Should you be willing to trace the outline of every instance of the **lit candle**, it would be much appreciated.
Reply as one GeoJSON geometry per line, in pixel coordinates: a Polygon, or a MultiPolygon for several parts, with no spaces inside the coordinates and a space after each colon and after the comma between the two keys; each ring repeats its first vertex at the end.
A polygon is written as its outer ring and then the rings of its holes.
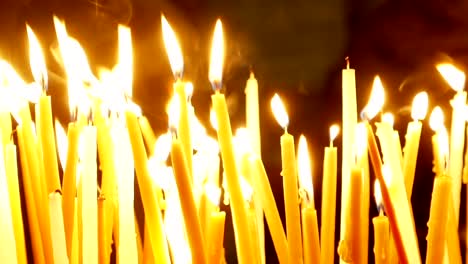
{"type": "Polygon", "coordinates": [[[374,188],[374,195],[378,209],[379,209],[379,215],[373,218],[372,220],[374,228],[374,246],[375,264],[385,264],[389,263],[390,258],[389,254],[390,238],[390,234],[389,223],[388,218],[384,215],[382,205],[382,196],[379,181],[375,179],[374,188]]]}
{"type": "Polygon", "coordinates": [[[368,149],[366,141],[367,132],[364,122],[359,122],[356,127],[356,132],[355,134],[357,138],[355,141],[356,153],[357,156],[356,165],[360,167],[362,170],[363,175],[362,176],[361,197],[360,202],[361,207],[360,210],[360,229],[359,227],[360,235],[360,247],[359,245],[360,252],[359,254],[361,263],[368,263],[368,258],[369,224],[369,217],[370,195],[370,177],[369,172],[368,149]]]}
{"type": "Polygon", "coordinates": [[[466,91],[463,91],[465,83],[465,74],[454,66],[450,64],[444,63],[437,65],[437,69],[450,86],[457,92],[453,99],[450,102],[453,109],[452,114],[450,134],[450,156],[447,175],[453,178],[452,193],[455,211],[455,222],[458,223],[459,218],[460,198],[462,178],[461,180],[463,165],[464,136],[466,123],[465,120],[466,95],[466,91]]]}
{"type": "Polygon", "coordinates": [[[98,263],[98,221],[97,200],[97,196],[96,192],[97,188],[97,148],[96,129],[94,126],[88,125],[83,128],[80,140],[79,149],[79,155],[81,168],[82,168],[80,177],[81,185],[78,196],[81,201],[81,230],[82,238],[81,242],[82,256],[83,263],[98,263]]]}
{"type": "Polygon", "coordinates": [[[415,175],[416,165],[422,126],[420,120],[424,119],[427,112],[428,102],[428,96],[426,92],[421,92],[414,97],[411,114],[413,121],[408,124],[408,126],[405,138],[406,139],[405,146],[403,150],[404,154],[403,169],[403,175],[405,182],[406,190],[408,198],[410,201],[412,192],[414,179],[415,175]]]}
{"type": "MultiPolygon", "coordinates": [[[[15,239],[13,220],[9,194],[7,177],[6,173],[5,166],[0,166],[0,230],[2,234],[0,237],[0,257],[2,258],[2,262],[9,263],[18,263],[15,239]]],[[[0,146],[0,164],[5,164],[4,153],[4,147],[3,142],[0,146]]],[[[2,132],[4,131],[0,131],[0,139],[2,132]]]]}
{"type": "Polygon", "coordinates": [[[349,187],[353,154],[353,149],[355,137],[355,127],[357,123],[357,108],[356,91],[355,70],[350,68],[349,63],[349,59],[347,56],[346,59],[347,66],[342,71],[342,127],[343,132],[342,135],[342,157],[341,202],[340,227],[340,240],[342,240],[346,233],[346,212],[347,204],[349,201],[349,187]]]}
{"type": "Polygon", "coordinates": [[[19,186],[18,181],[18,168],[16,146],[12,143],[7,143],[5,146],[5,165],[6,173],[8,184],[8,190],[12,212],[14,233],[15,233],[15,238],[17,254],[18,263],[26,263],[27,261],[25,240],[24,233],[24,229],[22,211],[20,196],[19,186]]]}
{"type": "Polygon", "coordinates": [[[307,142],[305,137],[302,134],[299,139],[297,159],[297,163],[300,186],[303,192],[304,192],[302,212],[302,223],[303,245],[304,258],[302,263],[320,263],[320,246],[317,219],[317,213],[315,207],[311,165],[307,142]]]}
{"type": "MultiPolygon", "coordinates": [[[[40,136],[43,158],[43,162],[47,183],[47,192],[50,193],[61,188],[58,170],[57,156],[53,126],[51,103],[51,97],[44,94],[40,97],[39,106],[39,120],[36,120],[40,129],[40,136]]],[[[29,42],[30,62],[31,69],[36,83],[40,84],[43,89],[47,89],[47,71],[41,47],[37,38],[30,27],[27,25],[27,30],[29,42]]]]}
{"type": "Polygon", "coordinates": [[[240,185],[240,177],[236,162],[235,157],[232,139],[232,131],[226,101],[224,95],[219,92],[221,88],[222,73],[224,56],[224,44],[221,21],[219,19],[216,24],[213,40],[210,67],[209,78],[216,91],[212,98],[213,108],[216,114],[216,118],[218,126],[217,134],[220,147],[222,160],[230,197],[230,204],[231,206],[237,243],[237,251],[239,263],[243,264],[251,262],[253,254],[249,236],[249,229],[246,208],[240,185]]]}
{"type": "Polygon", "coordinates": [[[254,154],[249,157],[250,170],[253,178],[254,186],[261,186],[261,188],[254,188],[261,198],[261,205],[263,209],[268,227],[269,227],[270,232],[279,262],[283,264],[288,262],[288,246],[285,233],[277,207],[276,203],[266,171],[261,160],[257,155],[254,154]]]}
{"type": "Polygon", "coordinates": [[[286,216],[286,228],[290,263],[300,263],[303,257],[302,252],[301,227],[300,222],[300,213],[298,201],[298,184],[295,153],[294,146],[294,137],[287,132],[287,127],[289,123],[289,119],[285,108],[278,95],[276,93],[271,102],[272,109],[277,120],[280,125],[285,131],[281,138],[281,146],[282,168],[281,174],[283,177],[283,185],[286,216]]]}
{"type": "Polygon", "coordinates": [[[432,194],[430,214],[428,223],[427,248],[426,263],[442,263],[444,258],[444,248],[439,243],[446,240],[447,228],[447,205],[450,201],[451,182],[451,178],[446,176],[437,176],[434,181],[434,186],[432,194]]]}
{"type": "Polygon", "coordinates": [[[339,126],[335,125],[330,127],[330,147],[325,147],[325,151],[323,165],[322,201],[321,210],[322,210],[321,219],[320,241],[321,243],[320,248],[321,250],[320,263],[334,263],[335,247],[335,225],[336,203],[337,167],[337,148],[333,145],[333,141],[339,133],[339,126]]]}
{"type": "MultiPolygon", "coordinates": [[[[407,197],[401,170],[401,166],[395,166],[397,159],[394,155],[387,154],[392,170],[392,182],[385,182],[382,172],[382,163],[373,131],[371,126],[367,123],[367,133],[369,152],[376,177],[381,182],[382,198],[388,216],[393,237],[394,235],[395,244],[400,260],[412,263],[421,263],[421,259],[419,253],[419,249],[410,206],[407,197]],[[396,208],[398,208],[398,217],[396,217],[396,208]]],[[[384,101],[384,91],[381,82],[376,78],[369,103],[364,109],[363,114],[366,119],[371,119],[376,115],[382,106],[384,101]]],[[[383,149],[383,152],[389,152],[393,149],[389,146],[387,150],[383,149]]],[[[393,141],[387,139],[382,141],[382,143],[393,141]]],[[[389,126],[383,123],[381,127],[385,128],[389,126]]],[[[384,132],[390,130],[386,128],[384,132]]]]}
{"type": "Polygon", "coordinates": [[[436,176],[445,174],[445,170],[446,164],[449,161],[444,158],[448,157],[449,149],[448,136],[447,131],[444,125],[444,116],[442,111],[440,107],[436,106],[433,110],[431,114],[429,121],[431,129],[436,133],[431,137],[432,142],[433,154],[433,171],[436,176]]]}
{"type": "Polygon", "coordinates": [[[182,82],[183,68],[183,58],[181,50],[174,32],[164,16],[161,16],[163,36],[166,49],[174,76],[176,80],[174,84],[174,90],[179,101],[180,112],[179,123],[177,127],[177,132],[183,147],[186,160],[191,182],[192,180],[192,174],[193,170],[192,159],[193,152],[191,134],[190,136],[190,115],[188,107],[188,98],[185,91],[185,83],[182,82]]]}
{"type": "Polygon", "coordinates": [[[49,212],[51,221],[51,225],[54,229],[51,229],[51,234],[53,247],[54,257],[54,263],[67,263],[68,259],[66,245],[64,227],[63,223],[62,202],[62,197],[59,192],[49,193],[49,212]]]}

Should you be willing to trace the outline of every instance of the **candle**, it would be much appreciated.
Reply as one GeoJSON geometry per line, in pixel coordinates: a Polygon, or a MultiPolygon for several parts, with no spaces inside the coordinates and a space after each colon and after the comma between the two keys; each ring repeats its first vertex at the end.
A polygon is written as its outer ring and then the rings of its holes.
{"type": "MultiPolygon", "coordinates": [[[[57,157],[52,117],[51,100],[50,96],[43,94],[39,101],[39,120],[36,120],[40,129],[40,136],[43,158],[43,164],[47,181],[48,192],[52,192],[60,189],[60,181],[58,171],[57,157]]],[[[31,28],[27,24],[27,31],[29,42],[30,64],[34,79],[38,83],[45,89],[47,89],[47,71],[41,47],[37,38],[31,28]]]]}
{"type": "Polygon", "coordinates": [[[165,42],[166,51],[168,55],[172,70],[176,80],[174,84],[174,90],[179,101],[180,112],[179,113],[179,122],[177,129],[178,136],[183,146],[185,156],[191,181],[193,172],[192,157],[193,154],[192,141],[190,133],[190,115],[188,107],[188,98],[185,91],[185,83],[181,81],[183,73],[183,58],[181,50],[174,32],[164,16],[162,14],[161,18],[164,44],[165,42]]]}
{"type": "MultiPolygon", "coordinates": [[[[367,122],[367,137],[369,152],[376,177],[382,183],[381,187],[382,193],[383,203],[386,209],[392,233],[394,237],[396,248],[401,262],[420,263],[421,261],[419,253],[419,249],[410,206],[407,198],[403,179],[401,173],[401,165],[398,170],[396,165],[398,160],[394,155],[388,156],[392,169],[392,174],[395,173],[397,175],[392,175],[392,182],[385,182],[382,173],[382,164],[373,132],[371,127],[367,122]],[[397,218],[395,208],[399,209],[397,218]]],[[[368,119],[373,118],[382,106],[384,101],[384,91],[381,82],[377,80],[374,84],[373,90],[368,104],[363,111],[363,116],[368,119]]],[[[381,127],[387,136],[389,134],[385,131],[392,131],[388,124],[382,123],[381,127]]],[[[387,147],[385,151],[390,152],[393,148],[387,147]]],[[[388,140],[382,140],[382,143],[389,142],[393,142],[388,140]]]]}
{"type": "Polygon", "coordinates": [[[72,232],[73,232],[72,237],[72,241],[71,245],[72,249],[70,255],[70,262],[71,264],[75,264],[82,263],[81,261],[80,263],[80,255],[81,253],[80,248],[81,246],[79,242],[79,238],[80,234],[79,229],[78,212],[80,208],[78,206],[78,200],[76,197],[74,200],[74,216],[72,232]]]}
{"type": "Polygon", "coordinates": [[[379,215],[373,218],[372,220],[374,228],[374,248],[375,264],[384,264],[389,263],[390,258],[389,254],[390,240],[390,234],[389,223],[388,218],[384,215],[382,205],[382,196],[379,181],[375,179],[374,186],[374,194],[377,206],[379,210],[379,215]]]}
{"type": "Polygon", "coordinates": [[[18,138],[18,142],[20,150],[20,156],[22,172],[23,180],[23,184],[26,201],[26,207],[30,232],[34,263],[45,263],[43,251],[43,245],[41,237],[41,232],[39,223],[38,218],[37,210],[39,210],[36,206],[32,182],[28,164],[25,142],[22,125],[21,124],[16,127],[18,138]]]}
{"type": "Polygon", "coordinates": [[[446,240],[447,228],[447,221],[448,215],[446,211],[447,205],[450,201],[451,183],[452,185],[451,178],[446,176],[437,176],[434,181],[434,186],[432,194],[430,214],[428,223],[427,248],[426,263],[442,263],[444,258],[444,247],[440,246],[440,242],[446,240]]]}
{"type": "Polygon", "coordinates": [[[447,175],[453,179],[452,193],[455,211],[455,222],[458,223],[459,215],[460,201],[462,168],[463,164],[463,152],[464,146],[465,120],[466,94],[463,90],[465,83],[465,74],[454,66],[453,65],[444,63],[445,64],[438,64],[437,69],[450,86],[457,92],[453,99],[450,102],[453,109],[452,114],[450,134],[450,156],[447,175]]]}
{"type": "Polygon", "coordinates": [[[211,213],[210,220],[210,225],[207,231],[207,241],[210,241],[208,248],[209,249],[208,253],[209,263],[222,263],[223,244],[225,220],[226,213],[224,212],[215,211],[211,213]]]}
{"type": "Polygon", "coordinates": [[[226,101],[224,95],[219,92],[221,87],[223,59],[224,53],[224,44],[222,32],[222,25],[219,19],[216,24],[213,40],[210,66],[209,79],[216,89],[215,93],[212,97],[212,102],[215,113],[218,126],[217,134],[220,147],[224,170],[230,197],[230,204],[231,206],[238,248],[237,249],[238,260],[240,264],[251,263],[253,254],[249,236],[249,231],[247,215],[245,204],[240,185],[240,177],[236,162],[232,140],[232,131],[226,101]]]}
{"type": "Polygon", "coordinates": [[[156,141],[156,137],[146,116],[142,116],[139,118],[139,122],[143,136],[146,146],[148,150],[149,154],[153,154],[154,149],[154,145],[156,141]]]}
{"type": "MultiPolygon", "coordinates": [[[[12,128],[12,123],[10,114],[7,109],[0,109],[0,128],[2,132],[2,136],[1,141],[5,147],[11,140],[12,128]]],[[[2,94],[1,94],[2,97],[6,95],[2,94]]],[[[1,108],[5,107],[2,104],[1,108]]]]}
{"type": "Polygon", "coordinates": [[[279,262],[280,263],[288,263],[288,246],[285,233],[283,227],[276,203],[266,171],[261,160],[258,155],[252,154],[249,158],[249,163],[253,178],[254,186],[262,186],[262,188],[256,188],[255,190],[261,198],[261,203],[270,232],[279,262]]]}
{"type": "Polygon", "coordinates": [[[356,166],[359,166],[362,170],[363,175],[362,178],[361,194],[360,205],[361,205],[360,212],[360,219],[361,217],[359,232],[360,230],[360,246],[359,248],[361,252],[359,254],[361,263],[366,263],[368,262],[369,218],[370,194],[370,178],[369,169],[368,152],[366,140],[367,133],[365,125],[362,121],[356,125],[356,134],[355,147],[357,148],[356,153],[357,157],[356,166]]]}
{"type": "Polygon", "coordinates": [[[443,113],[440,107],[436,106],[433,110],[431,114],[429,123],[431,128],[436,133],[431,137],[432,142],[433,152],[433,172],[437,175],[441,175],[445,173],[445,169],[449,150],[448,135],[446,129],[444,125],[444,118],[443,113]]]}
{"type": "Polygon", "coordinates": [[[298,183],[296,167],[294,144],[294,137],[287,132],[287,128],[289,121],[288,116],[279,96],[276,93],[271,102],[271,107],[278,122],[285,130],[284,134],[281,137],[281,146],[282,168],[281,174],[283,177],[283,185],[286,216],[286,230],[287,234],[289,263],[300,263],[303,257],[302,252],[301,230],[300,221],[300,214],[298,200],[298,183]]]}
{"type": "Polygon", "coordinates": [[[51,234],[53,247],[54,257],[54,263],[67,263],[68,259],[66,245],[64,227],[63,223],[62,202],[62,197],[60,193],[56,192],[49,194],[49,211],[51,222],[51,226],[53,226],[51,234]]]}
{"type": "Polygon", "coordinates": [[[246,119],[247,129],[249,130],[252,146],[252,148],[257,155],[261,156],[261,141],[260,132],[259,109],[259,102],[258,87],[258,83],[252,71],[250,77],[247,81],[245,90],[246,98],[246,119]]]}
{"type": "MultiPolygon", "coordinates": [[[[2,262],[9,263],[18,263],[17,253],[15,239],[13,220],[8,187],[8,182],[6,173],[5,166],[0,166],[0,229],[2,234],[0,237],[0,255],[2,262]]],[[[3,142],[0,146],[0,164],[5,164],[4,153],[4,147],[3,142]]],[[[0,139],[2,132],[4,131],[0,131],[0,139]]]]}
{"type": "Polygon", "coordinates": [[[404,150],[403,173],[403,177],[404,177],[407,195],[410,201],[411,197],[414,179],[420,138],[421,134],[422,124],[419,120],[423,120],[427,112],[428,102],[428,96],[426,92],[421,92],[416,95],[413,100],[412,111],[411,115],[414,120],[408,124],[408,126],[405,138],[406,140],[404,150]]]}
{"type": "Polygon", "coordinates": [[[177,184],[181,208],[183,213],[186,230],[192,252],[192,259],[194,263],[206,263],[207,259],[205,249],[204,240],[202,234],[198,214],[193,195],[188,168],[185,158],[181,141],[177,138],[173,138],[172,142],[171,155],[172,164],[177,184]]]}
{"type": "Polygon", "coordinates": [[[323,164],[322,197],[321,211],[320,249],[321,247],[320,263],[334,263],[335,247],[335,225],[336,203],[337,166],[337,148],[333,146],[333,141],[338,134],[340,128],[336,125],[330,126],[330,146],[325,148],[323,164]]]}
{"type": "Polygon", "coordinates": [[[97,152],[96,145],[97,141],[96,134],[97,132],[95,127],[88,125],[83,128],[80,140],[80,149],[79,153],[80,163],[82,169],[80,178],[81,184],[81,188],[79,188],[78,196],[81,201],[81,226],[82,242],[81,240],[82,257],[83,263],[98,263],[98,222],[97,199],[96,191],[97,189],[97,156],[96,158],[97,152]]]}
{"type": "Polygon", "coordinates": [[[302,134],[299,139],[297,162],[300,186],[303,192],[304,192],[302,213],[301,217],[302,221],[303,247],[304,256],[303,261],[305,263],[320,263],[320,246],[317,219],[317,214],[315,207],[311,169],[310,158],[306,139],[302,134]]]}
{"type": "Polygon", "coordinates": [[[353,166],[351,171],[350,192],[349,201],[348,205],[349,205],[347,217],[348,221],[347,233],[345,238],[345,242],[349,251],[349,261],[342,259],[351,263],[361,263],[360,248],[361,239],[360,234],[360,214],[361,206],[360,206],[362,183],[362,169],[358,166],[353,166]]]}
{"type": "Polygon", "coordinates": [[[347,64],[346,69],[342,70],[342,123],[343,127],[342,150],[342,160],[341,199],[340,228],[340,239],[343,239],[346,233],[346,210],[349,199],[349,190],[350,176],[352,163],[353,149],[355,137],[355,127],[357,123],[357,108],[356,91],[355,70],[349,68],[349,58],[346,57],[347,64]]]}
{"type": "Polygon", "coordinates": [[[156,193],[152,186],[151,177],[148,168],[146,152],[145,152],[143,140],[136,115],[130,111],[126,111],[125,115],[129,137],[131,142],[134,162],[137,179],[145,214],[145,221],[152,224],[147,226],[149,227],[150,239],[153,250],[153,254],[157,257],[159,262],[164,263],[170,263],[170,260],[165,235],[163,230],[161,213],[158,199],[157,198],[156,193]]]}

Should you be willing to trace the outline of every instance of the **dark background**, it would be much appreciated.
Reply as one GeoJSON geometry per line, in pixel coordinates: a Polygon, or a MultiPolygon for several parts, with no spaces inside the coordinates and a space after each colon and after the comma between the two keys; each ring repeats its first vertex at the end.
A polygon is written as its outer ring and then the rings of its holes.
{"type": "MultiPolygon", "coordinates": [[[[158,135],[167,129],[167,120],[163,110],[170,96],[173,78],[161,38],[160,12],[164,12],[177,34],[183,49],[185,64],[185,78],[195,83],[193,101],[198,117],[208,125],[211,89],[207,77],[210,40],[216,18],[222,18],[227,43],[224,76],[224,81],[233,127],[244,125],[244,87],[250,70],[254,71],[260,86],[261,109],[262,153],[282,217],[284,210],[280,172],[281,167],[279,141],[282,130],[273,119],[268,102],[275,91],[286,101],[291,121],[289,131],[297,137],[302,133],[306,135],[311,145],[316,202],[321,201],[321,186],[323,147],[328,144],[328,127],[334,123],[341,123],[341,70],[345,65],[344,58],[350,55],[352,68],[356,68],[358,109],[362,109],[370,92],[372,78],[376,74],[381,75],[387,94],[385,110],[395,113],[396,125],[403,142],[413,96],[422,89],[429,92],[431,109],[436,104],[442,105],[448,119],[449,108],[448,101],[454,93],[440,78],[433,65],[442,60],[453,59],[463,68],[468,56],[468,2],[460,0],[424,0],[401,1],[379,0],[290,0],[236,0],[219,1],[187,0],[170,1],[154,0],[2,0],[0,4],[0,56],[10,62],[27,81],[33,80],[29,68],[25,22],[29,22],[46,50],[54,112],[64,123],[69,120],[63,72],[51,52],[57,45],[52,20],[53,13],[65,20],[69,34],[77,38],[86,50],[91,65],[96,72],[98,66],[111,67],[116,63],[117,23],[131,26],[134,46],[134,99],[142,108],[158,135]]],[[[422,256],[425,256],[427,225],[433,178],[431,167],[432,155],[430,141],[431,131],[425,121],[412,200],[415,219],[422,256]]],[[[235,250],[230,218],[228,213],[225,243],[228,263],[235,263],[235,250]]],[[[465,195],[463,190],[460,235],[464,249],[465,212],[465,195]]],[[[267,240],[267,263],[277,262],[271,241],[267,240]]],[[[370,215],[377,215],[372,197],[370,215]]],[[[372,231],[368,242],[372,249],[372,231]]],[[[334,143],[341,146],[340,137],[334,143]]],[[[337,204],[337,217],[341,210],[337,204]]],[[[369,249],[370,261],[374,257],[369,249]]]]}

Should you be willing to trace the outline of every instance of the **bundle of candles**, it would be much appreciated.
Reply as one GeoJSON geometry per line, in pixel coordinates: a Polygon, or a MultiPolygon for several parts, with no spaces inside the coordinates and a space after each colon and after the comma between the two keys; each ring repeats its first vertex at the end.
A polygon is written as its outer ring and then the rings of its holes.
{"type": "MultiPolygon", "coordinates": [[[[269,229],[279,263],[333,263],[339,259],[341,263],[368,263],[368,249],[373,248],[376,263],[422,263],[410,200],[412,191],[422,125],[428,106],[428,94],[422,91],[414,98],[412,114],[413,121],[409,123],[403,149],[391,115],[383,113],[381,122],[375,123],[380,151],[370,121],[380,112],[384,102],[384,90],[379,78],[375,78],[369,102],[361,114],[363,121],[358,123],[356,100],[355,71],[348,68],[343,70],[343,104],[342,129],[343,141],[340,240],[335,242],[335,225],[337,185],[337,149],[332,142],[339,132],[337,124],[330,127],[330,145],[324,150],[320,233],[314,199],[309,153],[305,137],[300,136],[296,155],[294,138],[287,130],[289,121],[286,108],[277,94],[271,100],[272,112],[285,133],[280,138],[286,225],[284,229],[261,155],[261,149],[258,84],[252,73],[246,85],[246,128],[239,129],[233,137],[225,96],[221,93],[224,47],[221,21],[216,23],[212,45],[209,79],[213,87],[211,120],[218,137],[211,138],[196,117],[191,100],[194,85],[182,80],[183,58],[176,36],[166,19],[162,17],[164,39],[175,80],[174,95],[167,108],[169,131],[156,138],[147,119],[132,99],[132,49],[130,28],[118,26],[119,47],[118,62],[113,69],[96,77],[91,71],[85,54],[78,41],[68,35],[64,23],[54,16],[54,23],[63,64],[67,77],[70,111],[73,117],[66,132],[59,122],[53,122],[51,99],[47,94],[47,70],[39,42],[31,29],[27,27],[33,83],[26,83],[6,61],[0,61],[1,82],[0,125],[1,130],[0,173],[0,256],[3,263],[27,263],[25,232],[29,232],[33,263],[109,263],[114,249],[117,263],[224,263],[224,234],[226,214],[218,208],[222,193],[231,209],[238,263],[265,263],[265,228],[269,229]],[[375,176],[375,197],[381,213],[371,220],[374,228],[374,246],[368,245],[368,235],[371,171],[375,176]],[[134,181],[136,177],[144,212],[144,233],[140,234],[134,211],[134,181]],[[34,120],[31,115],[30,105],[34,105],[34,120]],[[21,204],[20,193],[25,196],[25,204],[21,204]],[[15,144],[19,144],[19,163],[15,144]],[[17,125],[13,131],[13,119],[17,125]]],[[[432,139],[435,177],[428,226],[426,263],[462,263],[458,231],[461,184],[468,181],[468,168],[463,168],[466,98],[464,73],[451,64],[437,64],[438,71],[457,93],[451,103],[453,108],[450,133],[445,129],[441,107],[435,107],[430,118],[430,126],[436,132],[432,139]]]]}

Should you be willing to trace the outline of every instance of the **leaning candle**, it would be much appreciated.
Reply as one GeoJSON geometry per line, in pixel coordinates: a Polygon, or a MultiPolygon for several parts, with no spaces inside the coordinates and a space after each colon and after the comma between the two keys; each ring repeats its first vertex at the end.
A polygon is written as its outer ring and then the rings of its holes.
{"type": "Polygon", "coordinates": [[[320,246],[317,219],[317,213],[315,207],[311,169],[310,160],[306,138],[301,134],[299,141],[297,159],[297,163],[300,186],[304,193],[302,213],[301,215],[302,221],[303,247],[304,256],[303,263],[307,264],[310,263],[320,263],[320,246]]]}
{"type": "Polygon", "coordinates": [[[434,188],[433,188],[430,213],[428,224],[427,247],[426,263],[430,264],[435,263],[442,263],[444,258],[444,247],[440,245],[440,242],[445,241],[447,232],[447,205],[450,201],[450,196],[452,181],[450,177],[444,176],[437,176],[434,181],[434,188]]]}
{"type": "Polygon", "coordinates": [[[215,113],[218,126],[217,134],[220,147],[224,170],[230,197],[230,201],[237,241],[236,245],[238,245],[237,252],[240,264],[251,263],[253,254],[250,244],[248,221],[246,208],[240,185],[240,177],[236,162],[235,157],[232,139],[232,131],[225,96],[220,93],[222,76],[222,66],[224,58],[224,45],[221,20],[217,20],[213,39],[209,78],[216,90],[215,94],[212,97],[212,102],[215,113]]]}
{"type": "Polygon", "coordinates": [[[330,146],[325,148],[325,151],[323,165],[322,203],[321,208],[322,212],[321,217],[320,243],[321,241],[320,250],[321,248],[320,263],[334,263],[335,247],[335,225],[336,203],[337,168],[337,148],[333,146],[333,142],[339,131],[339,127],[336,125],[330,127],[330,146]]]}
{"type": "Polygon", "coordinates": [[[349,199],[349,188],[351,168],[352,164],[354,140],[355,140],[355,127],[357,123],[357,108],[356,91],[355,70],[350,68],[348,56],[345,61],[347,62],[346,69],[342,70],[342,131],[343,129],[342,138],[342,169],[341,202],[342,204],[340,218],[340,239],[343,239],[346,232],[346,210],[349,199]]]}
{"type": "Polygon", "coordinates": [[[447,175],[453,179],[452,193],[455,211],[456,223],[460,222],[459,221],[460,195],[461,191],[463,158],[464,140],[465,140],[464,135],[466,123],[464,114],[465,114],[466,101],[467,95],[465,91],[463,91],[465,83],[465,74],[454,66],[447,63],[437,64],[437,69],[450,86],[457,92],[453,99],[450,102],[453,109],[452,114],[450,134],[450,156],[447,175]]]}
{"type": "Polygon", "coordinates": [[[421,120],[425,117],[427,111],[428,103],[428,96],[426,92],[421,92],[414,97],[411,114],[413,121],[408,124],[408,126],[405,138],[406,139],[405,146],[403,150],[404,154],[403,167],[403,176],[405,181],[405,185],[408,199],[411,199],[411,197],[416,168],[416,164],[418,152],[422,126],[421,120]]]}
{"type": "Polygon", "coordinates": [[[279,96],[276,93],[271,102],[272,109],[277,120],[281,127],[283,127],[285,131],[281,138],[281,151],[282,169],[281,174],[283,177],[283,185],[286,216],[286,226],[289,254],[289,263],[300,263],[303,257],[302,250],[300,215],[298,200],[298,183],[295,157],[294,142],[294,137],[287,132],[287,128],[289,121],[288,116],[279,96]]]}
{"type": "Polygon", "coordinates": [[[374,228],[374,246],[373,250],[375,257],[375,264],[385,264],[389,263],[390,258],[389,254],[390,244],[390,234],[389,223],[388,218],[384,215],[382,205],[382,196],[379,181],[375,179],[374,188],[374,195],[378,209],[379,209],[379,215],[373,218],[372,220],[374,228]]]}

